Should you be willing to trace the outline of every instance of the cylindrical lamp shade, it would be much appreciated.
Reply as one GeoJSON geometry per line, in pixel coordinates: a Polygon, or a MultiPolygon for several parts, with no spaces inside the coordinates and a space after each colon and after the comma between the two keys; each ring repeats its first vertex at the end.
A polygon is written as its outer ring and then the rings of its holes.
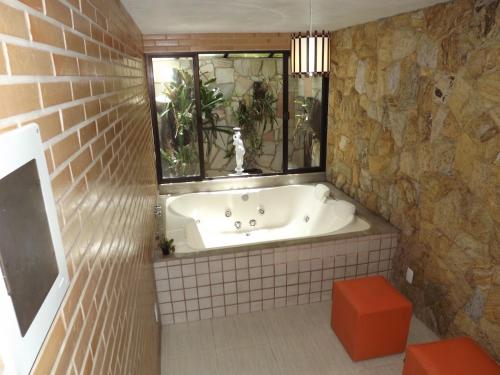
{"type": "Polygon", "coordinates": [[[301,33],[296,34],[292,34],[291,41],[291,59],[290,61],[291,75],[328,76],[330,68],[330,34],[326,32],[319,33],[315,32],[311,35],[307,32],[302,35],[301,33]]]}

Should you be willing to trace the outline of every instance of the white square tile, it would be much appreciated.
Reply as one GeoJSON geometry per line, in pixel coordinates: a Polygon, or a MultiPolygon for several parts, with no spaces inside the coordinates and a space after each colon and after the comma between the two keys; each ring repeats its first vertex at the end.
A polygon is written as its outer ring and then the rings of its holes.
{"type": "Polygon", "coordinates": [[[248,292],[238,292],[237,296],[238,300],[238,303],[244,303],[249,302],[250,298],[250,293],[248,292]]]}
{"type": "Polygon", "coordinates": [[[248,258],[246,257],[242,257],[240,258],[236,258],[236,269],[247,269],[249,265],[248,262],[248,258]]]}
{"type": "Polygon", "coordinates": [[[306,283],[310,282],[311,276],[310,272],[302,272],[300,273],[299,274],[299,283],[306,283]]]}
{"type": "Polygon", "coordinates": [[[381,242],[379,238],[375,238],[377,239],[371,239],[369,242],[369,250],[379,250],[381,242]]]}
{"type": "Polygon", "coordinates": [[[196,321],[200,320],[200,311],[198,310],[194,311],[188,311],[187,314],[187,320],[190,321],[196,321]]]}
{"type": "Polygon", "coordinates": [[[370,251],[369,253],[368,262],[378,262],[379,260],[380,255],[380,251],[370,251]]]}
{"type": "Polygon", "coordinates": [[[311,293],[309,299],[310,303],[313,303],[321,301],[321,293],[319,292],[314,292],[316,293],[311,293]]]}
{"type": "Polygon", "coordinates": [[[357,264],[360,253],[351,253],[346,255],[346,265],[353,265],[357,264]]]}
{"type": "Polygon", "coordinates": [[[376,273],[378,272],[378,268],[379,264],[378,262],[368,263],[368,273],[376,273]]]}
{"type": "Polygon", "coordinates": [[[195,263],[199,263],[208,262],[209,260],[210,259],[206,256],[204,257],[196,257],[195,259],[195,263]]]}
{"type": "Polygon", "coordinates": [[[295,262],[287,262],[287,272],[288,274],[292,273],[296,273],[299,272],[299,262],[297,261],[293,261],[295,262]]]}
{"type": "Polygon", "coordinates": [[[210,283],[210,281],[209,274],[204,274],[202,275],[197,275],[197,284],[198,286],[202,286],[209,285],[210,283]]]}
{"type": "Polygon", "coordinates": [[[390,249],[384,249],[380,251],[380,260],[388,260],[390,257],[391,253],[390,249]]]}
{"type": "Polygon", "coordinates": [[[270,299],[268,300],[264,300],[263,303],[263,310],[269,310],[274,309],[274,299],[270,299]]]}
{"type": "Polygon", "coordinates": [[[201,274],[205,274],[209,272],[209,264],[208,262],[204,262],[202,263],[196,263],[196,273],[197,275],[201,274]]]}
{"type": "Polygon", "coordinates": [[[250,290],[262,289],[262,280],[260,279],[253,279],[255,280],[250,280],[250,290]]]}
{"type": "Polygon", "coordinates": [[[182,258],[181,260],[181,264],[189,264],[194,263],[194,258],[182,258]]]}
{"type": "Polygon", "coordinates": [[[182,312],[185,312],[186,310],[186,306],[185,301],[180,301],[178,302],[174,302],[172,303],[174,315],[176,313],[182,312]]]}
{"type": "Polygon", "coordinates": [[[392,242],[391,238],[383,238],[381,242],[381,248],[384,249],[390,248],[392,244],[392,242]]]}
{"type": "Polygon", "coordinates": [[[331,291],[323,291],[321,294],[321,301],[326,301],[331,300],[332,296],[331,291]]]}
{"type": "Polygon", "coordinates": [[[260,267],[253,267],[255,268],[250,268],[249,275],[250,275],[250,279],[253,279],[262,277],[262,268],[260,267]]]}
{"type": "Polygon", "coordinates": [[[274,299],[274,288],[269,288],[267,289],[263,289],[262,294],[262,298],[265,300],[270,299],[274,299]]]}
{"type": "Polygon", "coordinates": [[[183,280],[184,288],[193,288],[197,286],[196,281],[196,276],[191,276],[187,277],[184,277],[183,280]]]}
{"type": "Polygon", "coordinates": [[[311,274],[311,282],[314,282],[322,280],[322,271],[318,270],[316,271],[312,271],[311,274]]]}
{"type": "Polygon", "coordinates": [[[210,273],[210,283],[213,284],[218,284],[223,282],[223,273],[221,272],[216,272],[214,273],[210,273]]]}
{"type": "Polygon", "coordinates": [[[182,289],[178,290],[176,290],[171,292],[171,298],[173,302],[181,301],[185,299],[184,294],[184,290],[182,289]]]}
{"type": "Polygon", "coordinates": [[[204,320],[205,319],[209,319],[213,317],[213,313],[211,308],[207,309],[204,309],[200,310],[200,319],[204,320]]]}
{"type": "Polygon", "coordinates": [[[214,284],[216,285],[211,285],[211,295],[213,296],[222,295],[224,294],[223,285],[224,284],[214,284]]]}
{"type": "Polygon", "coordinates": [[[188,300],[198,298],[197,288],[189,288],[184,290],[184,294],[187,301],[188,300]]]}
{"type": "Polygon", "coordinates": [[[322,259],[318,258],[311,260],[311,270],[321,270],[322,268],[322,259]]]}
{"type": "Polygon", "coordinates": [[[199,310],[198,300],[196,299],[192,300],[190,300],[186,301],[186,310],[188,311],[199,310]]]}
{"type": "Polygon", "coordinates": [[[286,295],[286,287],[275,287],[274,290],[275,298],[285,297],[286,295]]]}
{"type": "Polygon", "coordinates": [[[298,248],[294,247],[290,247],[287,249],[286,256],[286,260],[287,262],[298,261],[298,248]]]}
{"type": "Polygon", "coordinates": [[[224,271],[223,274],[223,278],[224,282],[232,282],[236,280],[236,272],[233,270],[229,270],[231,271],[224,271]]]}
{"type": "Polygon", "coordinates": [[[303,284],[299,284],[299,295],[303,294],[310,293],[310,288],[311,284],[307,283],[303,284]]]}
{"type": "Polygon", "coordinates": [[[309,294],[302,294],[304,295],[299,295],[298,298],[298,304],[305,304],[309,303],[309,294]]]}
{"type": "Polygon", "coordinates": [[[181,266],[169,266],[168,268],[168,272],[169,278],[177,278],[182,277],[182,275],[181,266]]]}
{"type": "Polygon", "coordinates": [[[262,284],[263,288],[270,288],[274,287],[274,277],[267,277],[262,279],[262,284]]]}
{"type": "Polygon", "coordinates": [[[172,303],[163,303],[159,305],[160,314],[168,314],[172,313],[172,303]]]}
{"type": "Polygon", "coordinates": [[[235,293],[231,293],[233,294],[226,294],[225,297],[225,302],[224,302],[226,306],[230,305],[234,305],[237,304],[237,294],[235,293]]]}
{"type": "Polygon", "coordinates": [[[224,294],[235,293],[236,291],[236,282],[230,282],[228,283],[224,283],[224,294]]]}
{"type": "Polygon", "coordinates": [[[254,290],[250,292],[250,301],[257,301],[262,300],[262,289],[258,289],[260,290],[254,290]]]}
{"type": "Polygon", "coordinates": [[[182,278],[178,278],[174,279],[170,279],[170,288],[171,290],[182,289],[183,287],[183,283],[182,278]]]}
{"type": "Polygon", "coordinates": [[[209,271],[212,272],[221,272],[222,270],[222,261],[220,260],[209,261],[209,271]]]}
{"type": "Polygon", "coordinates": [[[260,267],[261,265],[261,256],[259,255],[252,255],[250,256],[249,257],[249,267],[260,267]]]}
{"type": "Polygon", "coordinates": [[[323,268],[333,268],[334,266],[334,257],[332,256],[327,257],[323,258],[323,268]]]}
{"type": "Polygon", "coordinates": [[[275,249],[274,258],[274,262],[275,264],[286,263],[286,249],[285,249],[279,248],[281,249],[275,249]]]}
{"type": "Polygon", "coordinates": [[[207,309],[212,307],[212,302],[211,297],[206,297],[204,298],[200,298],[199,301],[199,305],[200,309],[207,309]]]}
{"type": "Polygon", "coordinates": [[[319,281],[317,282],[312,282],[311,285],[311,289],[310,289],[312,293],[316,292],[320,292],[321,290],[321,282],[319,281]]]}
{"type": "Polygon", "coordinates": [[[301,260],[307,260],[311,259],[311,255],[310,248],[301,248],[303,249],[299,249],[298,258],[299,262],[301,260]]]}
{"type": "Polygon", "coordinates": [[[286,284],[286,275],[281,275],[283,276],[275,276],[274,281],[275,288],[276,287],[285,286],[286,284]]]}
{"type": "Polygon", "coordinates": [[[280,264],[276,264],[275,267],[275,274],[278,275],[282,275],[286,274],[286,263],[282,263],[280,264]]]}
{"type": "Polygon", "coordinates": [[[303,272],[310,271],[311,267],[311,264],[310,260],[300,260],[299,263],[299,272],[303,272]]]}
{"type": "Polygon", "coordinates": [[[201,287],[198,287],[198,295],[201,299],[201,297],[206,297],[210,296],[210,286],[205,286],[201,287]]]}
{"type": "Polygon", "coordinates": [[[223,306],[224,304],[224,297],[223,295],[219,295],[217,296],[213,296],[212,299],[212,306],[213,308],[223,306]]]}
{"type": "Polygon", "coordinates": [[[163,267],[159,268],[154,268],[155,279],[158,280],[164,279],[168,279],[168,272],[166,267],[163,267]]]}
{"type": "Polygon", "coordinates": [[[327,280],[322,282],[322,291],[328,291],[332,289],[333,282],[331,280],[327,280]]]}
{"type": "Polygon", "coordinates": [[[250,312],[250,305],[247,301],[247,303],[244,303],[238,304],[238,314],[242,314],[250,312]]]}
{"type": "Polygon", "coordinates": [[[244,268],[246,269],[238,269],[236,272],[236,277],[237,281],[244,280],[248,280],[249,278],[249,272],[248,268],[244,268]]]}
{"type": "Polygon", "coordinates": [[[290,296],[286,298],[286,305],[289,306],[297,305],[298,300],[298,296],[296,295],[294,296],[290,296]]]}
{"type": "MultiPolygon", "coordinates": [[[[357,253],[357,264],[368,263],[368,251],[361,251],[357,253]]],[[[356,264],[356,262],[355,262],[351,264],[348,263],[347,265],[351,265],[356,264]]]]}
{"type": "Polygon", "coordinates": [[[195,265],[193,264],[184,264],[186,265],[182,265],[182,272],[183,276],[190,276],[195,275],[195,265]]]}
{"type": "Polygon", "coordinates": [[[299,282],[299,274],[297,273],[294,273],[286,275],[286,285],[298,284],[299,282]]]}
{"type": "Polygon", "coordinates": [[[170,280],[159,280],[157,281],[156,282],[157,291],[159,292],[162,291],[166,291],[170,290],[169,281],[170,280]]]}
{"type": "Polygon", "coordinates": [[[347,278],[351,278],[355,276],[356,274],[356,266],[350,266],[346,267],[345,277],[347,278]]]}
{"type": "Polygon", "coordinates": [[[298,285],[288,285],[287,288],[287,296],[291,296],[298,295],[298,285]]]}
{"type": "Polygon", "coordinates": [[[344,267],[338,267],[334,268],[334,278],[337,279],[341,279],[345,278],[346,268],[344,267]]]}
{"type": "Polygon", "coordinates": [[[368,270],[368,264],[358,264],[356,270],[356,275],[359,276],[363,276],[367,274],[368,270]]]}
{"type": "Polygon", "coordinates": [[[339,267],[347,265],[346,264],[346,256],[344,255],[339,255],[335,256],[335,267],[339,267]]]}
{"type": "Polygon", "coordinates": [[[225,271],[230,270],[234,270],[235,268],[235,260],[234,258],[232,259],[223,259],[223,270],[225,271]]]}
{"type": "Polygon", "coordinates": [[[262,277],[266,277],[273,276],[274,274],[274,265],[269,265],[267,266],[263,266],[262,269],[262,277]]]}
{"type": "Polygon", "coordinates": [[[262,264],[263,266],[267,265],[271,265],[274,264],[274,254],[272,253],[268,254],[262,254],[262,264]]]}
{"type": "Polygon", "coordinates": [[[239,292],[248,291],[249,289],[249,280],[242,280],[237,282],[237,291],[239,292]]]}
{"type": "Polygon", "coordinates": [[[219,307],[214,307],[213,310],[213,317],[217,318],[224,317],[225,315],[225,307],[223,306],[219,307]]]}
{"type": "Polygon", "coordinates": [[[334,273],[333,268],[331,269],[327,269],[323,270],[322,280],[333,280],[334,273]]]}
{"type": "Polygon", "coordinates": [[[167,292],[158,292],[158,301],[159,303],[170,302],[171,300],[171,295],[169,291],[165,291],[167,292]]]}

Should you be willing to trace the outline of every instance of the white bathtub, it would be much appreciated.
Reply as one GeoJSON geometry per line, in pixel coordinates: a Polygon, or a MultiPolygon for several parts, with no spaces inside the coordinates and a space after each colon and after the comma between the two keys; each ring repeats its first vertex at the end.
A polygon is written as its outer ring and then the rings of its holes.
{"type": "Polygon", "coordinates": [[[264,243],[361,231],[369,229],[370,225],[364,220],[355,215],[355,206],[349,202],[330,198],[325,201],[317,196],[314,185],[291,185],[279,187],[250,189],[202,193],[192,193],[168,197],[165,203],[166,238],[173,238],[177,254],[197,251],[242,246],[264,243]],[[237,228],[237,221],[242,225],[237,228]]]}

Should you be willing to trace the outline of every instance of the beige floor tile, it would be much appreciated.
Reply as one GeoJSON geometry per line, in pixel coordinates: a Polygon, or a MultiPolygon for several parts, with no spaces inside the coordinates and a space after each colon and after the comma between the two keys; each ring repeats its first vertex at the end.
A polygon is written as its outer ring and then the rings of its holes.
{"type": "Polygon", "coordinates": [[[162,374],[175,375],[218,375],[216,356],[215,352],[210,351],[208,352],[200,352],[191,354],[189,353],[176,357],[169,357],[166,366],[166,372],[162,372],[162,374]]]}
{"type": "Polygon", "coordinates": [[[259,345],[250,347],[223,349],[217,350],[217,366],[219,375],[232,375],[236,374],[241,375],[271,375],[278,374],[278,369],[277,364],[270,346],[266,345],[259,345]]]}
{"type": "Polygon", "coordinates": [[[246,314],[212,320],[215,346],[216,349],[237,348],[248,347],[258,345],[264,345],[268,344],[268,341],[262,318],[260,314],[254,313],[256,314],[246,314]]]}
{"type": "MultiPolygon", "coordinates": [[[[353,362],[330,327],[331,302],[327,301],[229,317],[164,327],[162,338],[162,375],[193,374],[210,374],[225,375],[234,374],[255,375],[267,374],[356,375],[398,375],[402,373],[404,354],[383,357],[365,361],[353,362]]],[[[410,328],[409,343],[427,342],[436,340],[437,336],[417,319],[413,317],[410,328]]]]}

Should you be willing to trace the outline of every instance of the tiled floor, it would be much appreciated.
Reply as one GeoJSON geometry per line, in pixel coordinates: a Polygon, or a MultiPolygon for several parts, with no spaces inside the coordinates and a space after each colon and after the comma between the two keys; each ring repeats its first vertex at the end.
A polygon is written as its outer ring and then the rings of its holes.
{"type": "MultiPolygon", "coordinates": [[[[403,363],[403,354],[355,363],[351,361],[341,344],[329,326],[331,301],[318,303],[301,305],[229,317],[164,326],[162,334],[162,375],[206,374],[229,375],[299,374],[360,375],[384,375],[401,374],[403,363]]],[[[422,323],[414,318],[411,325],[409,343],[433,341],[438,338],[422,323]]]]}

